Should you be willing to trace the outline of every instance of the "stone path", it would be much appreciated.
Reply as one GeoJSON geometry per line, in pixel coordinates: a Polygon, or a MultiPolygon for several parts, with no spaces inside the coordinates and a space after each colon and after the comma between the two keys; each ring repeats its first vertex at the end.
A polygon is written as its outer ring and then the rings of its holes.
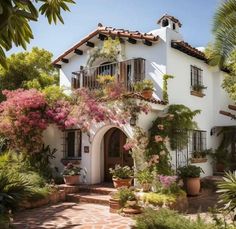
{"type": "Polygon", "coordinates": [[[73,203],[68,203],[64,202],[56,205],[43,207],[24,211],[16,214],[14,218],[14,227],[17,229],[75,229],[79,228],[84,229],[126,229],[131,228],[131,226],[134,222],[131,218],[127,217],[123,217],[117,214],[113,214],[109,212],[109,207],[100,205],[84,203],[77,204],[73,203]]]}
{"type": "MultiPolygon", "coordinates": [[[[72,203],[66,202],[54,205],[37,208],[16,213],[14,219],[14,225],[16,229],[74,229],[78,228],[89,229],[126,229],[131,228],[135,221],[128,217],[124,217],[117,214],[113,214],[109,212],[109,207],[107,206],[90,203],[72,203]]],[[[207,212],[209,207],[213,207],[217,202],[217,197],[216,193],[209,190],[203,190],[199,196],[195,197],[188,197],[189,207],[186,216],[196,220],[198,214],[207,221],[211,221],[210,214],[207,212]]]]}

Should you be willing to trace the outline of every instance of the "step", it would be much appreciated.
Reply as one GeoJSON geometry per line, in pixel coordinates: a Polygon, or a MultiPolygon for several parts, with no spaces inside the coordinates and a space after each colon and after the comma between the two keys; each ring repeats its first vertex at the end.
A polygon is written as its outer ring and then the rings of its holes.
{"type": "Polygon", "coordinates": [[[69,202],[76,202],[91,203],[103,205],[109,205],[109,201],[110,197],[109,195],[103,195],[95,193],[81,193],[77,194],[67,194],[66,196],[66,200],[69,202]]]}
{"type": "Polygon", "coordinates": [[[112,192],[118,191],[116,189],[111,187],[106,187],[97,185],[93,185],[85,186],[87,185],[83,185],[79,186],[79,193],[93,193],[103,195],[110,195],[111,191],[112,192]]]}

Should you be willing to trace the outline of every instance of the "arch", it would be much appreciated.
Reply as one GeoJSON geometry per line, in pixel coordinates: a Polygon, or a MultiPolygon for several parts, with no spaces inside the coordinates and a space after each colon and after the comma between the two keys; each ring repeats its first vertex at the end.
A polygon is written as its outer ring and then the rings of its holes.
{"type": "Polygon", "coordinates": [[[104,176],[104,143],[103,145],[104,135],[112,128],[117,128],[121,130],[127,137],[131,137],[133,134],[132,128],[128,125],[121,127],[114,125],[105,125],[96,130],[92,140],[91,151],[91,162],[90,160],[91,168],[91,183],[94,184],[103,182],[104,176]]]}

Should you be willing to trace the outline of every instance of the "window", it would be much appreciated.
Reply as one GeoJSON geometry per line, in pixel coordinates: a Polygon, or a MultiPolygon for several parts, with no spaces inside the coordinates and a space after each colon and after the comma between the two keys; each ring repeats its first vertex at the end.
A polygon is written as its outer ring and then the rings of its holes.
{"type": "Polygon", "coordinates": [[[162,27],[166,27],[170,24],[169,23],[168,19],[163,19],[162,22],[162,27]]]}
{"type": "Polygon", "coordinates": [[[201,97],[205,95],[202,93],[203,89],[207,89],[206,88],[203,84],[202,74],[203,72],[200,68],[191,65],[191,92],[197,92],[197,94],[195,93],[190,93],[193,95],[199,96],[201,97]]]}
{"type": "Polygon", "coordinates": [[[206,131],[194,130],[192,132],[192,153],[201,152],[205,150],[206,150],[206,131]]]}
{"type": "Polygon", "coordinates": [[[66,130],[64,133],[64,157],[67,158],[80,158],[81,156],[81,131],[79,130],[66,130]]]}

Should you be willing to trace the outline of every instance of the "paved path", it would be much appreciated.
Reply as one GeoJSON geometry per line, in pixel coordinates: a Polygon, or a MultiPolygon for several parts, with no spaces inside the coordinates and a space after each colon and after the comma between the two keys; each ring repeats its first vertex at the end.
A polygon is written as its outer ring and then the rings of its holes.
{"type": "Polygon", "coordinates": [[[100,205],[84,203],[77,204],[73,203],[60,203],[56,205],[50,206],[28,210],[23,211],[16,214],[14,218],[14,225],[16,229],[41,229],[45,228],[50,229],[75,229],[79,228],[84,229],[128,229],[133,224],[133,220],[128,217],[123,217],[117,214],[113,214],[109,212],[109,207],[100,205]]]}

